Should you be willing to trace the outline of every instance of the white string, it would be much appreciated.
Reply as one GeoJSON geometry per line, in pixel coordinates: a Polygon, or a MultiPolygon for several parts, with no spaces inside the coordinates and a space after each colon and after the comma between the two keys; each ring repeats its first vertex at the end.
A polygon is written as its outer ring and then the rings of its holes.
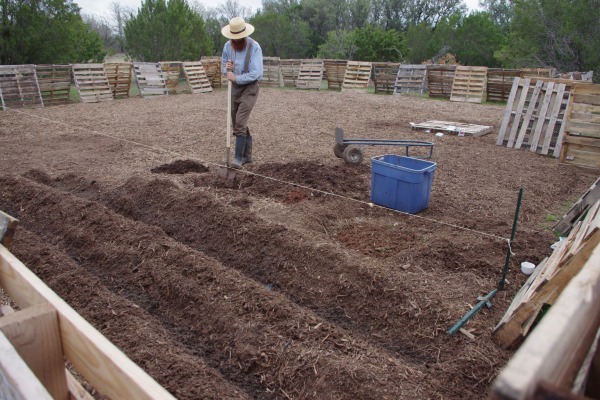
{"type": "MultiPolygon", "coordinates": [[[[447,226],[459,230],[467,231],[476,234],[503,241],[507,241],[512,255],[514,254],[510,248],[510,239],[505,238],[497,235],[450,223],[444,222],[430,218],[385,207],[362,200],[355,199],[342,195],[314,188],[297,183],[286,181],[239,168],[235,173],[242,173],[255,176],[283,184],[301,188],[314,192],[351,201],[372,207],[375,207],[390,211],[410,217],[425,220],[434,223],[447,226]]],[[[78,127],[64,122],[58,121],[45,117],[31,114],[15,109],[9,109],[12,111],[65,126],[74,129],[80,129],[101,136],[107,137],[150,149],[159,152],[169,153],[178,157],[194,158],[190,156],[175,151],[148,145],[142,143],[108,134],[91,129],[78,127]]],[[[227,165],[209,161],[199,160],[204,164],[208,164],[226,169],[227,165]]]]}

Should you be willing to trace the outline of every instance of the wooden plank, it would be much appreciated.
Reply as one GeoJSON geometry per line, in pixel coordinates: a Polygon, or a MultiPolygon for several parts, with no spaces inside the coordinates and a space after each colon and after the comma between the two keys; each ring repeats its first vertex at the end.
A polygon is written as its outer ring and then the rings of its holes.
{"type": "Polygon", "coordinates": [[[530,146],[530,151],[535,152],[537,151],[541,133],[549,118],[547,118],[547,114],[550,107],[550,103],[552,95],[554,88],[554,82],[548,82],[546,88],[544,96],[541,107],[538,113],[538,117],[534,132],[530,146]]]}
{"type": "Polygon", "coordinates": [[[536,84],[533,92],[529,100],[529,104],[523,121],[514,147],[518,149],[520,148],[524,140],[526,135],[529,131],[531,121],[534,111],[538,108],[537,105],[538,99],[544,82],[538,81],[536,84]]]}
{"type": "Polygon", "coordinates": [[[531,395],[539,382],[543,380],[548,381],[563,389],[569,389],[589,348],[592,344],[600,323],[600,246],[596,245],[582,265],[581,271],[570,282],[539,324],[512,358],[493,384],[491,393],[498,398],[507,399],[521,399],[531,395]]]}
{"type": "Polygon", "coordinates": [[[528,96],[527,95],[530,85],[530,80],[526,78],[523,83],[523,87],[520,98],[519,98],[514,120],[510,131],[508,140],[507,147],[513,147],[513,145],[520,122],[521,118],[526,102],[528,96]]]}
{"type": "Polygon", "coordinates": [[[22,399],[52,400],[53,398],[20,356],[16,350],[5,335],[0,330],[0,381],[7,383],[6,391],[8,391],[17,398],[22,399]]]}
{"type": "Polygon", "coordinates": [[[111,398],[152,399],[175,399],[168,392],[127,357],[69,306],[7,250],[4,246],[0,246],[0,285],[11,298],[22,308],[29,307],[36,304],[48,303],[57,311],[58,315],[63,350],[66,358],[100,393],[111,398]]]}
{"type": "Polygon", "coordinates": [[[49,304],[38,304],[0,318],[0,329],[15,348],[21,357],[52,396],[57,399],[66,399],[69,393],[67,383],[57,315],[56,311],[49,304]]]}
{"type": "Polygon", "coordinates": [[[507,104],[503,114],[496,143],[498,145],[503,145],[507,130],[512,116],[512,112],[514,104],[515,99],[518,99],[522,89],[520,83],[521,82],[519,78],[514,78],[511,90],[507,104]]]}
{"type": "Polygon", "coordinates": [[[198,61],[194,62],[183,62],[183,69],[185,78],[193,94],[202,93],[212,92],[213,90],[211,85],[211,81],[207,75],[204,68],[203,63],[198,61]]]}
{"type": "Polygon", "coordinates": [[[18,220],[0,210],[0,244],[8,248],[12,239],[16,228],[19,222],[18,220]]]}
{"type": "MultiPolygon", "coordinates": [[[[541,152],[541,154],[547,155],[552,140],[555,136],[555,128],[556,124],[559,119],[559,115],[562,109],[564,93],[566,88],[564,84],[559,84],[558,89],[556,95],[552,97],[551,102],[551,106],[552,108],[550,120],[545,135],[541,152]]],[[[561,125],[563,121],[561,117],[560,121],[561,125]]]]}

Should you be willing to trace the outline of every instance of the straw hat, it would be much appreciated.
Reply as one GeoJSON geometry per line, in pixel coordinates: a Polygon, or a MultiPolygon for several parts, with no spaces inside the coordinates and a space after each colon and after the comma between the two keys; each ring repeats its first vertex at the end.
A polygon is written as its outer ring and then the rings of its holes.
{"type": "Polygon", "coordinates": [[[231,19],[229,24],[222,28],[222,34],[226,37],[230,39],[240,39],[246,37],[250,35],[254,32],[254,27],[250,24],[245,22],[243,18],[239,17],[235,17],[231,19]]]}

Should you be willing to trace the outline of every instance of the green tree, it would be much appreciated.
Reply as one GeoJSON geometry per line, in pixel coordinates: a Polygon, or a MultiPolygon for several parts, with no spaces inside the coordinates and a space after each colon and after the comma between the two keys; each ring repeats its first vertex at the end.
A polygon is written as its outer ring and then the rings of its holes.
{"type": "Polygon", "coordinates": [[[312,47],[310,40],[311,35],[310,28],[306,22],[299,19],[292,20],[288,15],[274,12],[266,12],[264,13],[257,13],[250,21],[256,28],[252,36],[255,39],[259,42],[265,55],[276,56],[283,58],[304,58],[310,55],[312,47]]]}
{"type": "Polygon", "coordinates": [[[392,29],[387,30],[377,26],[370,25],[363,28],[357,29],[354,32],[357,49],[354,60],[367,61],[402,61],[406,55],[407,51],[401,37],[400,33],[392,29]]]}
{"type": "Polygon", "coordinates": [[[126,50],[135,60],[155,62],[169,60],[195,60],[204,54],[213,54],[212,43],[206,32],[203,18],[196,12],[192,10],[186,0],[144,0],[136,15],[130,17],[125,24],[124,30],[126,42],[126,50]]]}
{"type": "Polygon", "coordinates": [[[507,31],[512,17],[513,9],[513,0],[480,0],[479,5],[486,11],[490,14],[494,22],[498,25],[504,30],[507,31]]]}
{"type": "Polygon", "coordinates": [[[355,32],[353,31],[330,31],[327,36],[327,40],[319,47],[318,56],[320,58],[330,59],[353,60],[357,50],[355,32]]]}
{"type": "Polygon", "coordinates": [[[79,7],[70,0],[0,0],[0,64],[23,64],[66,63],[92,61],[101,61],[105,55],[100,37],[91,27],[82,20],[79,7]]]}
{"type": "Polygon", "coordinates": [[[466,65],[478,66],[499,67],[501,63],[495,57],[495,52],[503,46],[505,37],[500,26],[494,23],[490,14],[486,12],[475,12],[462,19],[453,36],[453,40],[450,44],[453,52],[460,63],[466,65]]]}
{"type": "Polygon", "coordinates": [[[407,48],[407,54],[406,59],[412,64],[422,63],[420,62],[430,59],[439,52],[440,48],[436,45],[434,28],[426,23],[423,22],[416,25],[411,25],[405,33],[404,36],[404,41],[407,48]]]}

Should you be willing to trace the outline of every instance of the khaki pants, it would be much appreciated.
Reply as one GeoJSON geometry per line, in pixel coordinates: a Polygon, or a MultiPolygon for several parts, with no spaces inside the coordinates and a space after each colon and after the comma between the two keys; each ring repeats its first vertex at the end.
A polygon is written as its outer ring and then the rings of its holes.
{"type": "Polygon", "coordinates": [[[254,82],[246,85],[237,85],[234,81],[232,84],[232,115],[233,135],[251,135],[247,126],[251,112],[256,103],[259,91],[259,87],[258,80],[254,82]]]}

